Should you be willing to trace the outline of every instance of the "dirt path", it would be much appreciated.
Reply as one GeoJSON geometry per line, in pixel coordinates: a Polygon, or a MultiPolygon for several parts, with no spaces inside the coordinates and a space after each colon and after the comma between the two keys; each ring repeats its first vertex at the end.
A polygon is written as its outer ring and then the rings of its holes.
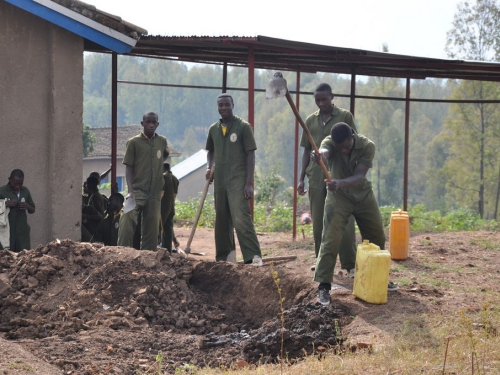
{"type": "MultiPolygon", "coordinates": [[[[0,370],[5,374],[78,374],[115,373],[134,374],[153,365],[157,354],[161,350],[170,371],[186,364],[201,366],[231,365],[237,361],[274,360],[277,355],[280,328],[278,294],[269,264],[259,268],[215,262],[213,230],[198,229],[191,247],[192,251],[205,252],[206,256],[171,257],[165,251],[151,252],[118,247],[104,247],[68,241],[54,242],[16,256],[0,250],[0,370]]],[[[486,297],[480,294],[468,295],[468,286],[482,284],[486,290],[499,288],[499,263],[500,233],[458,232],[454,233],[414,233],[410,240],[410,258],[403,262],[392,262],[390,279],[399,283],[400,289],[390,294],[386,305],[372,305],[352,297],[352,279],[336,268],[331,306],[326,308],[316,303],[316,289],[310,268],[314,261],[311,238],[292,241],[290,234],[259,234],[264,257],[295,255],[297,260],[276,262],[272,268],[277,272],[285,303],[286,348],[291,358],[301,358],[303,347],[310,351],[314,345],[333,344],[340,340],[351,346],[367,343],[377,346],[386,344],[394,338],[405,319],[424,313],[446,313],[464,308],[479,309],[486,297]],[[425,282],[425,273],[433,273],[433,282],[425,282]],[[338,336],[338,326],[342,329],[343,338],[338,336]]],[[[176,234],[182,248],[187,243],[190,228],[176,228],[176,234]]]]}

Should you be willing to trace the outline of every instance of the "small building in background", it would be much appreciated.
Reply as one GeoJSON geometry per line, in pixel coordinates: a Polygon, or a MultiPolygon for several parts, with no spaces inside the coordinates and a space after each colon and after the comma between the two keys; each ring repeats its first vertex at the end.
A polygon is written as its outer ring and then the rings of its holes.
{"type": "MultiPolygon", "coordinates": [[[[206,183],[206,179],[207,151],[202,149],[178,164],[172,167],[171,170],[174,176],[176,176],[179,181],[179,185],[177,197],[177,200],[184,202],[188,201],[192,198],[197,198],[204,189],[206,183]]],[[[213,184],[208,191],[213,193],[213,184]]]]}
{"type": "MultiPolygon", "coordinates": [[[[93,150],[88,156],[83,158],[83,166],[82,185],[91,172],[97,171],[101,174],[110,168],[111,162],[111,127],[101,127],[99,128],[92,128],[88,129],[95,135],[96,140],[93,146],[93,150]]],[[[125,166],[122,162],[125,154],[127,140],[139,134],[143,128],[141,125],[126,125],[117,127],[117,175],[116,180],[119,192],[123,192],[127,188],[125,176],[125,166]]],[[[171,158],[180,157],[181,153],[177,151],[169,143],[170,153],[167,161],[170,162],[171,158]]],[[[110,182],[111,174],[101,181],[101,186],[110,182]]],[[[110,187],[100,191],[108,197],[110,194],[110,187]]]]}

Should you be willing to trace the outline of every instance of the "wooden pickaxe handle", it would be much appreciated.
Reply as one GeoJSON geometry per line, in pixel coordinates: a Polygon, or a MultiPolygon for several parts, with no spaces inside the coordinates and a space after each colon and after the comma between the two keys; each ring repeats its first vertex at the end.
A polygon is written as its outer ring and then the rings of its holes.
{"type": "MultiPolygon", "coordinates": [[[[302,127],[315,153],[319,155],[319,151],[309,130],[305,123],[302,119],[299,112],[296,107],[294,103],[288,90],[287,90],[285,95],[288,102],[297,119],[302,127]]],[[[321,156],[319,164],[322,169],[327,181],[331,181],[331,177],[329,172],[321,156]]]]}
{"type": "Polygon", "coordinates": [[[206,182],[203,193],[201,198],[199,207],[190,233],[185,250],[185,252],[190,253],[191,249],[190,248],[197,227],[198,221],[199,221],[204,204],[205,199],[208,192],[209,186],[214,175],[215,167],[216,166],[212,166],[209,179],[206,180],[206,182]]]}

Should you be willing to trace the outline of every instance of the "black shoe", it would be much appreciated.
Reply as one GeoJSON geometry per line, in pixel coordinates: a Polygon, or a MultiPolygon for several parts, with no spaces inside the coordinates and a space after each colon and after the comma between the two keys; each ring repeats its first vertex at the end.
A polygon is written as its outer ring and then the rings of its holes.
{"type": "Polygon", "coordinates": [[[388,285],[388,291],[395,291],[399,289],[399,286],[398,286],[392,282],[389,282],[388,285]]]}
{"type": "Polygon", "coordinates": [[[330,291],[325,289],[318,289],[318,302],[323,305],[329,305],[330,303],[330,291]]]}

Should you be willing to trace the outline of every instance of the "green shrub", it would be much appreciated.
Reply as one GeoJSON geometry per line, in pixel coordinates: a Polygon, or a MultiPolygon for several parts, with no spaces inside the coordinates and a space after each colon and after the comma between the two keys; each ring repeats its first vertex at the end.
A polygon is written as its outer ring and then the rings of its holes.
{"type": "MultiPolygon", "coordinates": [[[[190,199],[188,202],[182,202],[176,201],[175,206],[175,220],[181,225],[192,225],[196,217],[199,207],[202,194],[200,192],[199,197],[190,199]]],[[[198,227],[213,228],[215,221],[215,210],[214,206],[213,201],[210,194],[207,194],[202,211],[198,224],[198,227]]]]}
{"type": "MultiPolygon", "coordinates": [[[[410,230],[415,231],[456,231],[481,230],[496,231],[500,230],[500,223],[494,220],[482,220],[476,212],[466,208],[461,208],[450,211],[444,215],[439,210],[427,211],[425,205],[418,204],[408,208],[410,219],[410,230]]],[[[262,201],[254,203],[254,222],[257,232],[275,232],[292,230],[293,220],[293,207],[291,203],[277,201],[273,203],[262,201]]],[[[186,202],[176,202],[176,220],[179,225],[192,225],[199,207],[201,195],[186,202]]],[[[213,228],[215,221],[215,211],[212,197],[208,193],[198,225],[200,227],[213,228]]],[[[399,208],[392,206],[381,206],[380,210],[385,228],[389,228],[391,213],[399,208]]],[[[297,216],[297,228],[301,227],[299,218],[297,216]]],[[[307,226],[306,231],[311,232],[311,226],[307,226]]]]}

